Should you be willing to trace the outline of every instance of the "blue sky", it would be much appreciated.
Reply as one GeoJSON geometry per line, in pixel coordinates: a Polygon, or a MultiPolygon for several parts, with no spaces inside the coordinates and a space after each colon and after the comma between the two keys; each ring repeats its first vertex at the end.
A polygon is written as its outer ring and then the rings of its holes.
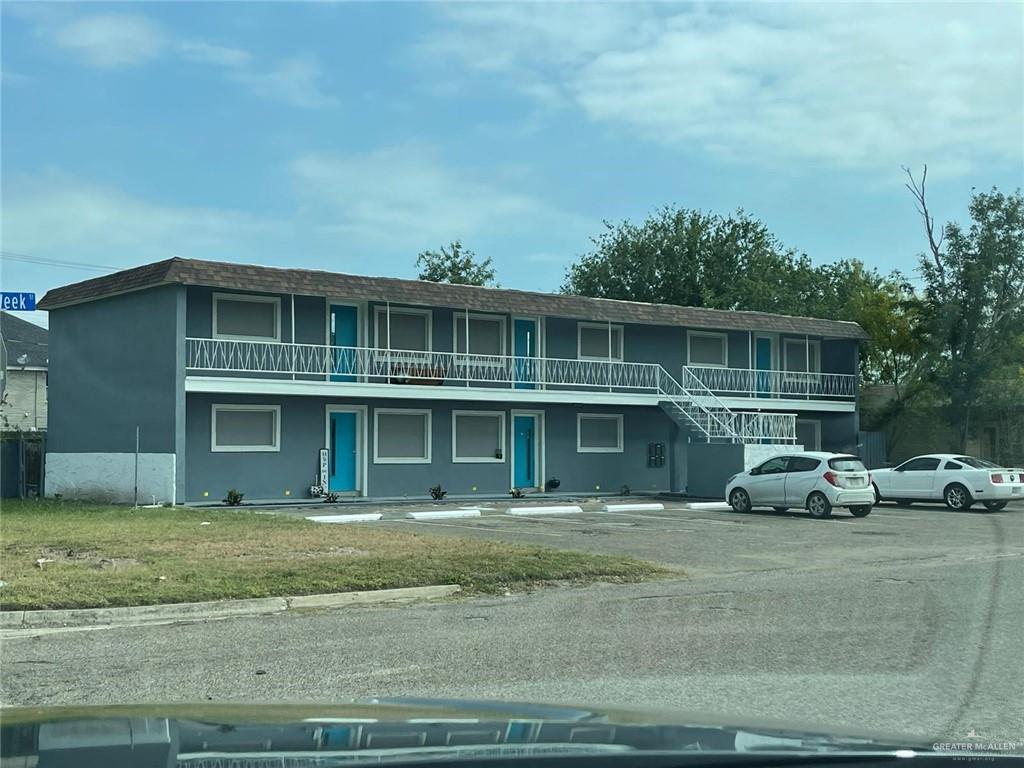
{"type": "MultiPolygon", "coordinates": [[[[6,3],[2,11],[2,246],[8,253],[121,268],[173,255],[412,277],[416,253],[458,238],[479,254],[493,257],[504,286],[553,291],[605,220],[638,219],[667,202],[725,213],[742,207],[818,263],[855,256],[878,268],[912,271],[923,237],[900,167],[928,163],[931,206],[939,219],[964,218],[971,187],[1013,189],[1022,184],[1024,17],[1019,4],[796,4],[202,3],[6,3]]],[[[3,288],[40,291],[100,273],[4,259],[3,288]]]]}

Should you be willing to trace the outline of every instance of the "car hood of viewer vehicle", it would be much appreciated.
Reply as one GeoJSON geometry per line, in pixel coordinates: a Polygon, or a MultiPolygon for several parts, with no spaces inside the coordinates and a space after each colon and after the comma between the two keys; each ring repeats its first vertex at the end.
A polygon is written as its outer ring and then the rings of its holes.
{"type": "Polygon", "coordinates": [[[62,765],[74,754],[74,765],[132,766],[137,765],[220,766],[261,764],[264,759],[288,757],[288,765],[329,765],[358,762],[420,763],[470,759],[500,761],[593,755],[613,756],[691,753],[743,753],[832,754],[849,752],[907,756],[906,752],[931,753],[934,740],[831,732],[766,722],[722,723],[707,718],[659,710],[599,709],[475,700],[391,698],[362,700],[343,705],[193,705],[38,708],[5,708],[1,731],[4,757],[37,757],[37,766],[62,765]]]}

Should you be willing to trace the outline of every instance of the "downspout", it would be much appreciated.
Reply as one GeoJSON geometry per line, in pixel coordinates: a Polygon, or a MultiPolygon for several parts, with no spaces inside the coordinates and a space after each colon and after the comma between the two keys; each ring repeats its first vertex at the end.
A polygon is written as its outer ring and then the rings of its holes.
{"type": "Polygon", "coordinates": [[[468,389],[470,385],[469,376],[469,360],[470,348],[469,325],[469,318],[468,305],[464,309],[464,315],[465,331],[464,335],[465,341],[465,360],[466,370],[465,385],[468,389]]]}
{"type": "Polygon", "coordinates": [[[805,399],[809,399],[809,393],[811,377],[811,372],[809,364],[809,336],[805,334],[805,364],[806,388],[805,399]]]}
{"type": "Polygon", "coordinates": [[[292,370],[291,379],[295,380],[296,376],[295,371],[297,350],[295,336],[295,295],[293,292],[290,296],[290,318],[291,332],[290,339],[292,346],[292,370]]]}

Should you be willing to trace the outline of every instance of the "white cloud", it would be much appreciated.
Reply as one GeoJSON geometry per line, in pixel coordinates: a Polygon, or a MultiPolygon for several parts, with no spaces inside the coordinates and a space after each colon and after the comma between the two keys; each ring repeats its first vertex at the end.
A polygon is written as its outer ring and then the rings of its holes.
{"type": "Polygon", "coordinates": [[[119,14],[104,14],[79,18],[68,23],[57,26],[52,31],[53,39],[59,46],[72,52],[89,65],[101,68],[115,68],[138,64],[159,57],[164,44],[163,37],[158,27],[143,17],[119,14]]]}
{"type": "Polygon", "coordinates": [[[641,7],[625,4],[526,4],[453,4],[439,7],[446,26],[422,47],[433,56],[456,61],[468,69],[500,76],[527,95],[532,91],[549,104],[555,93],[593,119],[665,144],[776,165],[799,161],[851,168],[887,167],[931,161],[964,170],[980,159],[1020,162],[1020,127],[1024,114],[1024,21],[1016,4],[857,4],[819,3],[641,7]]]}
{"type": "Polygon", "coordinates": [[[319,83],[321,71],[315,57],[304,55],[280,60],[270,68],[260,69],[254,67],[236,68],[228,69],[225,76],[229,79],[242,84],[252,93],[261,97],[304,108],[316,108],[334,105],[338,102],[335,97],[322,90],[319,83]]]}
{"type": "Polygon", "coordinates": [[[309,153],[298,158],[290,168],[305,212],[317,223],[318,232],[343,236],[364,242],[418,248],[476,235],[499,236],[549,230],[558,238],[592,229],[594,223],[551,206],[534,196],[494,184],[495,172],[484,176],[444,165],[432,150],[421,145],[409,144],[358,154],[309,153]]]}
{"type": "Polygon", "coordinates": [[[280,222],[248,213],[217,208],[172,206],[153,202],[58,172],[49,172],[40,175],[5,179],[2,215],[3,249],[35,255],[74,256],[74,260],[103,264],[141,263],[177,255],[212,258],[243,257],[267,250],[269,240],[287,238],[289,228],[280,222]]]}
{"type": "Polygon", "coordinates": [[[194,63],[209,64],[225,67],[242,67],[248,64],[252,58],[249,52],[241,49],[216,45],[201,41],[193,40],[179,43],[178,48],[179,54],[186,60],[194,63]]]}

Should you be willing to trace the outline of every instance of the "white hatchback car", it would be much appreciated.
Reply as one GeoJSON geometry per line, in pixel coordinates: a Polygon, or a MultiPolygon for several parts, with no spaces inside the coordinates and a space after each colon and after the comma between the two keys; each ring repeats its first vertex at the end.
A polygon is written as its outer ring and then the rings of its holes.
{"type": "Polygon", "coordinates": [[[731,507],[738,512],[746,512],[754,507],[767,506],[783,512],[792,507],[805,508],[813,518],[828,518],[834,507],[847,507],[856,518],[869,515],[875,500],[870,475],[859,458],[851,455],[822,452],[803,452],[776,456],[749,470],[733,476],[727,483],[726,498],[731,507]]]}
{"type": "Polygon", "coordinates": [[[1024,469],[1005,468],[986,460],[959,454],[930,454],[912,458],[894,468],[874,470],[872,474],[877,501],[881,500],[905,502],[916,501],[944,501],[950,509],[965,510],[980,500],[989,511],[996,511],[1005,507],[1010,500],[1024,500],[1024,469]]]}

